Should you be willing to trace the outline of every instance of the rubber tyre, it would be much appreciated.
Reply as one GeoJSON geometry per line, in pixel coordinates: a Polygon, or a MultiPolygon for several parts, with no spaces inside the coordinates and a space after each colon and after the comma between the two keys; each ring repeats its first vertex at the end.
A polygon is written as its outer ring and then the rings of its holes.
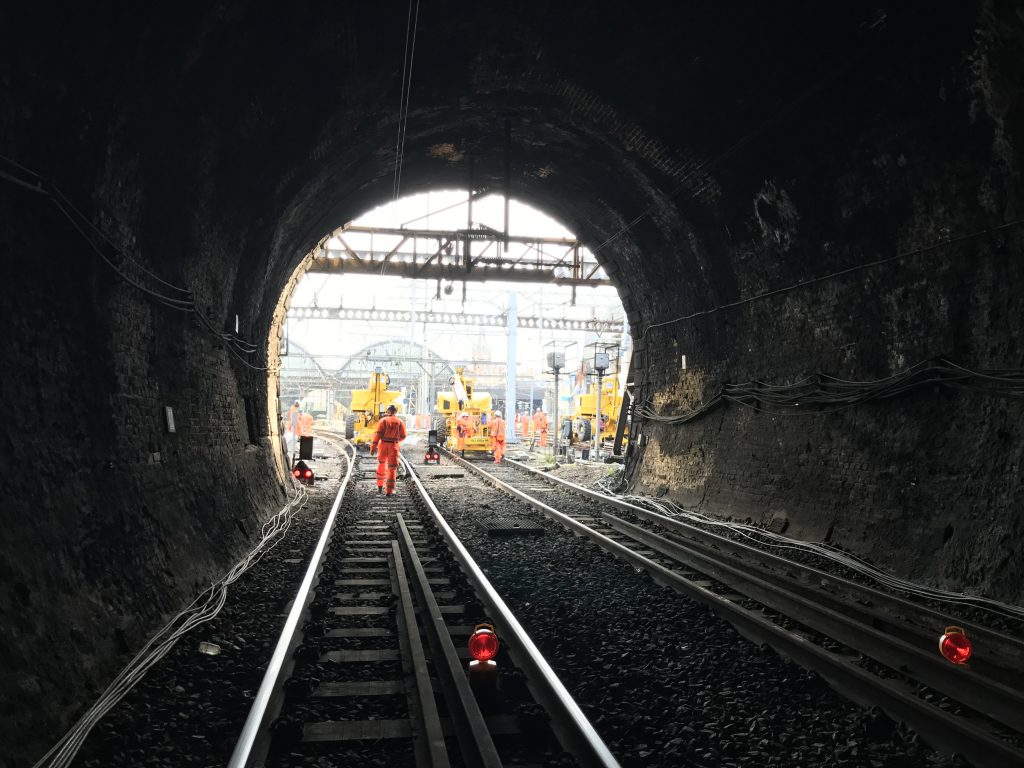
{"type": "Polygon", "coordinates": [[[576,429],[579,441],[583,442],[590,441],[592,437],[592,425],[590,421],[586,419],[579,419],[576,425],[576,429]]]}
{"type": "Polygon", "coordinates": [[[436,415],[432,417],[431,428],[436,431],[438,445],[442,447],[446,446],[447,436],[447,423],[444,416],[436,415]]]}
{"type": "Polygon", "coordinates": [[[573,425],[572,420],[567,418],[562,421],[560,436],[563,441],[568,441],[572,439],[573,435],[573,425]]]}
{"type": "Polygon", "coordinates": [[[350,440],[354,438],[355,434],[355,420],[356,418],[354,414],[351,414],[346,417],[345,426],[345,438],[350,440]]]}

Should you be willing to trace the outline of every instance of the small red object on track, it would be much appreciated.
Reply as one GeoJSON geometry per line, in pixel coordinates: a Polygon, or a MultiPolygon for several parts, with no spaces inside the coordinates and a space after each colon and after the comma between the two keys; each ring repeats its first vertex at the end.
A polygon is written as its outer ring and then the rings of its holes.
{"type": "Polygon", "coordinates": [[[470,654],[475,661],[488,661],[494,658],[498,652],[499,642],[497,637],[490,625],[483,624],[477,626],[470,638],[469,643],[469,648],[470,654]]]}
{"type": "Polygon", "coordinates": [[[939,638],[939,651],[949,661],[955,664],[966,664],[972,653],[972,644],[962,627],[946,627],[944,634],[939,638]]]}

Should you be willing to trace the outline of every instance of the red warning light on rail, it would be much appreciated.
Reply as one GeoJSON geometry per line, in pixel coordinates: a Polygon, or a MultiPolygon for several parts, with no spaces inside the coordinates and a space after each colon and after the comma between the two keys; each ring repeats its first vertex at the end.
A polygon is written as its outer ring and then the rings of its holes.
{"type": "Polygon", "coordinates": [[[298,479],[301,475],[301,470],[297,468],[293,470],[293,475],[298,479]]]}
{"type": "Polygon", "coordinates": [[[939,640],[939,651],[950,662],[956,664],[965,664],[969,659],[972,653],[972,642],[967,636],[963,628],[952,626],[946,628],[944,633],[939,640]]]}
{"type": "Polygon", "coordinates": [[[469,651],[471,656],[474,660],[483,662],[492,660],[497,654],[499,646],[499,641],[491,625],[481,624],[476,627],[469,640],[469,651]]]}
{"type": "Polygon", "coordinates": [[[312,478],[313,476],[313,471],[310,469],[306,469],[303,475],[307,478],[312,478]]]}

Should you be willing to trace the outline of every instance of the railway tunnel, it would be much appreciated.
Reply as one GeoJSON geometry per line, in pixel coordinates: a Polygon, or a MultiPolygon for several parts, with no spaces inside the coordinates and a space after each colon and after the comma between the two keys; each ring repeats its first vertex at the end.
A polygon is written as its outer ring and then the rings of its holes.
{"type": "Polygon", "coordinates": [[[231,563],[286,495],[274,458],[276,422],[265,368],[289,283],[324,233],[396,195],[398,135],[401,194],[465,186],[510,193],[564,222],[594,252],[618,290],[632,331],[637,438],[626,467],[630,490],[839,547],[908,579],[1018,603],[1023,599],[1020,401],[1002,385],[1021,369],[1021,160],[1024,18],[1011,2],[964,3],[937,10],[927,3],[773,4],[482,4],[448,0],[417,8],[414,60],[401,62],[411,11],[400,4],[301,4],[275,11],[247,2],[156,9],[46,4],[4,10],[0,31],[0,241],[4,258],[3,511],[0,670],[6,683],[0,742],[20,745],[16,758],[38,757],[156,625],[231,563]],[[846,389],[785,389],[805,381],[858,383],[846,389]]]}

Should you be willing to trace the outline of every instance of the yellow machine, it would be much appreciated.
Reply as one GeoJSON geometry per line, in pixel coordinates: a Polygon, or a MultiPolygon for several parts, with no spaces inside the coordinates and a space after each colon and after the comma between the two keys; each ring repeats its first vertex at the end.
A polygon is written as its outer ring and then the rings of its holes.
{"type": "Polygon", "coordinates": [[[378,368],[370,375],[367,388],[363,390],[353,390],[351,402],[346,420],[345,436],[357,445],[370,444],[379,421],[388,406],[393,404],[402,412],[401,392],[388,389],[390,378],[378,368]]]}
{"type": "Polygon", "coordinates": [[[466,377],[464,370],[461,366],[450,380],[451,391],[438,392],[435,415],[431,427],[437,434],[437,444],[443,446],[447,443],[449,448],[454,450],[458,447],[457,423],[463,412],[469,416],[471,434],[465,440],[465,451],[477,453],[488,452],[492,449],[488,423],[491,419],[492,403],[490,393],[475,392],[473,379],[466,377]]]}
{"type": "MultiPolygon", "coordinates": [[[[599,437],[602,444],[614,440],[619,416],[621,411],[623,395],[619,390],[618,376],[610,375],[603,380],[600,406],[601,420],[603,424],[599,437]]],[[[591,442],[598,431],[596,421],[597,414],[596,392],[591,391],[575,396],[574,410],[571,418],[572,442],[591,442]]],[[[628,436],[628,425],[627,425],[624,442],[628,436]]]]}

